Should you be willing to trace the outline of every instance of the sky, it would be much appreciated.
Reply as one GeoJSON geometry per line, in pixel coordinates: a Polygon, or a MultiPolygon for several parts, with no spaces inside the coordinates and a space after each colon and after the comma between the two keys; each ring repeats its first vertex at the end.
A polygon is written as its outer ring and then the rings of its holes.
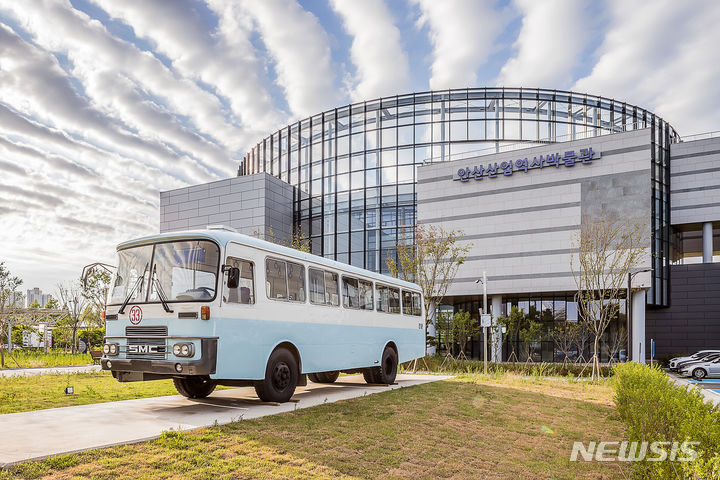
{"type": "Polygon", "coordinates": [[[233,176],[248,147],[285,124],[339,105],[382,96],[434,89],[494,86],[568,89],[614,98],[648,108],[671,123],[682,136],[720,129],[720,2],[663,0],[504,0],[0,0],[0,260],[30,288],[36,286],[51,294],[58,284],[78,277],[83,266],[98,261],[115,263],[115,246],[122,241],[159,232],[159,192],[233,176]]]}

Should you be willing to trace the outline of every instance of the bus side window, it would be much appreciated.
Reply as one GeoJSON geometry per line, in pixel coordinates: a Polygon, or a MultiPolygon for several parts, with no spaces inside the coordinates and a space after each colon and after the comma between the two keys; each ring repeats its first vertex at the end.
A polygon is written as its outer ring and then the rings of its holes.
{"type": "Polygon", "coordinates": [[[326,303],[325,294],[325,275],[323,271],[312,268],[309,268],[309,288],[310,302],[313,304],[317,304],[322,305],[326,303]]]}
{"type": "Polygon", "coordinates": [[[406,315],[413,315],[412,292],[404,290],[402,290],[402,313],[406,315]]]}
{"type": "Polygon", "coordinates": [[[286,265],[284,261],[272,259],[266,259],[266,294],[269,299],[287,300],[286,265]]]}
{"type": "Polygon", "coordinates": [[[288,298],[290,301],[305,302],[306,299],[305,294],[305,270],[303,265],[291,262],[287,262],[287,272],[288,298]]]}
{"type": "Polygon", "coordinates": [[[253,264],[248,261],[233,257],[228,257],[225,263],[240,270],[240,277],[237,288],[228,290],[226,302],[230,303],[251,304],[255,304],[254,291],[254,271],[253,264]]]}
{"type": "Polygon", "coordinates": [[[381,285],[376,285],[377,301],[377,311],[382,312],[389,313],[389,308],[388,287],[381,285]]]}
{"type": "Polygon", "coordinates": [[[401,310],[400,303],[400,290],[396,288],[389,288],[389,313],[399,314],[401,310]]]}
{"type": "Polygon", "coordinates": [[[343,276],[342,279],[343,288],[342,286],[343,294],[343,306],[346,308],[359,308],[358,291],[358,280],[354,278],[350,278],[343,276]]]}
{"type": "Polygon", "coordinates": [[[373,286],[371,282],[360,280],[359,283],[359,308],[365,310],[373,310],[373,286]]]}
{"type": "Polygon", "coordinates": [[[327,304],[334,306],[339,306],[338,278],[338,274],[333,272],[325,271],[325,300],[327,304]]]}
{"type": "Polygon", "coordinates": [[[416,316],[421,316],[422,314],[422,302],[421,295],[418,293],[413,292],[412,295],[413,308],[413,312],[412,314],[416,316]]]}

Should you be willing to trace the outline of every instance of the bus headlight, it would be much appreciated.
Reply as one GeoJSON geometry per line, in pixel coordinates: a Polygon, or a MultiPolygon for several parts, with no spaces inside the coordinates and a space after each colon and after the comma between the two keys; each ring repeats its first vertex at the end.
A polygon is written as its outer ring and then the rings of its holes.
{"type": "Polygon", "coordinates": [[[194,354],[194,345],[191,343],[178,343],[173,345],[173,354],[178,357],[192,357],[194,354]]]}
{"type": "Polygon", "coordinates": [[[107,343],[103,345],[103,352],[105,355],[114,356],[118,355],[119,351],[119,345],[116,343],[107,343]]]}

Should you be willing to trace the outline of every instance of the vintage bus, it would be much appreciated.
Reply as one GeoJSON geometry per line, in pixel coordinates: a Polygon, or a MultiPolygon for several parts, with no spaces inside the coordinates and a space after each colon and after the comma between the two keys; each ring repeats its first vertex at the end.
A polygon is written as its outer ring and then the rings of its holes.
{"type": "Polygon", "coordinates": [[[117,246],[119,261],[106,312],[106,334],[101,365],[121,382],[172,378],[179,393],[190,398],[206,398],[218,385],[253,386],[262,401],[283,402],[290,400],[297,386],[308,382],[333,383],[341,372],[362,373],[368,383],[392,384],[399,364],[425,355],[425,333],[422,296],[417,285],[248,236],[223,228],[211,228],[207,230],[160,234],[123,243],[117,246]]]}

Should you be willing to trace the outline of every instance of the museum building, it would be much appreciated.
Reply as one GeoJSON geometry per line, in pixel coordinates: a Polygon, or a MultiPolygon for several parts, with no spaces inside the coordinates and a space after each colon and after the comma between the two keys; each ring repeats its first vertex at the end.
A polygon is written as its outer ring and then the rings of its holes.
{"type": "MultiPolygon", "coordinates": [[[[507,314],[513,305],[541,320],[545,334],[528,346],[503,342],[503,359],[511,349],[536,361],[563,360],[548,333],[559,322],[579,320],[570,260],[584,220],[611,215],[641,219],[647,226],[647,261],[632,278],[633,295],[628,305],[622,298],[619,317],[611,324],[603,343],[603,361],[608,360],[611,340],[628,322],[630,357],[641,361],[651,356],[650,341],[654,341],[656,357],[706,348],[720,348],[720,268],[720,206],[720,136],[709,134],[681,138],[668,122],[643,108],[602,97],[558,90],[495,88],[471,88],[399,95],[339,107],[290,124],[256,143],[241,161],[237,177],[160,193],[160,228],[162,232],[226,225],[250,235],[269,231],[280,239],[297,230],[309,238],[312,253],[371,270],[387,272],[386,259],[394,256],[398,242],[412,242],[412,228],[419,224],[463,231],[462,241],[470,245],[467,260],[461,267],[443,304],[478,315],[483,287],[476,282],[485,271],[491,314],[507,314]]],[[[468,355],[481,357],[482,343],[480,337],[470,344],[468,355]]]]}

